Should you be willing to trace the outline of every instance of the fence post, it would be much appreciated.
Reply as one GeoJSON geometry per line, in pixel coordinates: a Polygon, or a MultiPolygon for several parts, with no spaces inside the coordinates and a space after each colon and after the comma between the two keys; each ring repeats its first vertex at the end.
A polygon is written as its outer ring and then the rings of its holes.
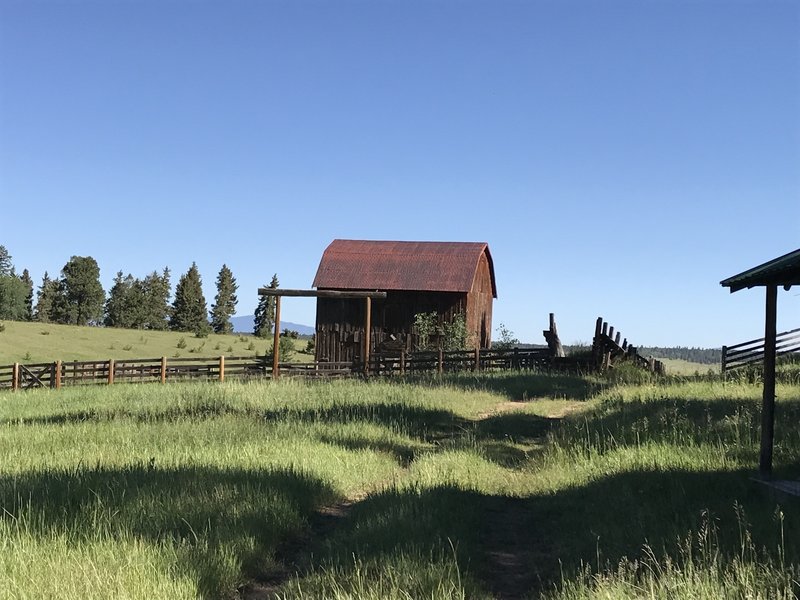
{"type": "Polygon", "coordinates": [[[476,346],[474,353],[475,358],[474,369],[476,371],[480,371],[480,347],[476,346]]]}
{"type": "Polygon", "coordinates": [[[166,356],[162,356],[161,360],[160,375],[160,381],[163,385],[166,381],[167,362],[167,358],[166,356]]]}
{"type": "Polygon", "coordinates": [[[12,390],[18,390],[20,383],[20,372],[19,363],[14,362],[12,369],[12,390]]]}
{"type": "Polygon", "coordinates": [[[443,372],[443,351],[440,347],[438,350],[437,371],[437,372],[440,376],[443,372]]]}
{"type": "Polygon", "coordinates": [[[726,360],[727,346],[722,346],[721,359],[721,372],[723,383],[727,382],[726,381],[726,360]]]}
{"type": "Polygon", "coordinates": [[[514,370],[519,370],[520,368],[519,357],[519,350],[516,346],[513,351],[513,353],[512,366],[514,370]]]}
{"type": "Polygon", "coordinates": [[[108,385],[114,385],[115,365],[115,359],[108,359],[108,385]]]}
{"type": "Polygon", "coordinates": [[[406,363],[406,354],[405,350],[401,350],[400,357],[400,372],[401,376],[405,375],[406,363]]]}
{"type": "Polygon", "coordinates": [[[55,388],[60,389],[62,385],[62,361],[58,360],[55,364],[55,388]]]}
{"type": "Polygon", "coordinates": [[[602,349],[601,334],[603,321],[602,317],[598,317],[596,322],[595,333],[593,340],[593,346],[592,350],[594,362],[596,367],[602,367],[602,349]]]}
{"type": "Polygon", "coordinates": [[[222,383],[224,382],[225,374],[225,358],[223,354],[219,359],[219,382],[222,383]]]}

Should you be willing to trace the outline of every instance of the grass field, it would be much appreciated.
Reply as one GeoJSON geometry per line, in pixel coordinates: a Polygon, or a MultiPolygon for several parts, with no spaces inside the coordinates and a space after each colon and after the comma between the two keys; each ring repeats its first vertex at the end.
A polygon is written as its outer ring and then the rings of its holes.
{"type": "MultiPolygon", "coordinates": [[[[263,356],[272,346],[272,340],[260,339],[250,335],[223,335],[211,334],[201,339],[191,333],[61,325],[53,324],[3,321],[4,330],[0,334],[0,366],[16,362],[29,363],[56,361],[146,358],[166,356],[173,357],[247,356],[257,354],[263,356]]],[[[310,361],[314,356],[302,352],[306,346],[306,340],[293,340],[297,351],[291,359],[296,362],[310,361]]]]}
{"type": "Polygon", "coordinates": [[[688,376],[695,375],[705,375],[711,372],[719,375],[721,364],[709,364],[692,362],[681,359],[677,359],[659,358],[659,360],[665,365],[667,374],[688,376]]]}
{"type": "MultiPolygon", "coordinates": [[[[119,386],[3,394],[0,403],[0,598],[522,598],[789,598],[800,592],[798,561],[800,514],[797,501],[780,505],[749,479],[757,462],[760,387],[750,384],[691,381],[616,385],[596,378],[519,373],[453,376],[439,380],[244,383],[119,386]]],[[[800,477],[800,386],[780,385],[776,448],[776,473],[800,477]]]]}

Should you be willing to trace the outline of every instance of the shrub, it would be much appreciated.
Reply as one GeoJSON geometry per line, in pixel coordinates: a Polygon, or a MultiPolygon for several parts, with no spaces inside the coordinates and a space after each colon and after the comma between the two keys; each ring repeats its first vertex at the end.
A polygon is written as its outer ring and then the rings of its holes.
{"type": "Polygon", "coordinates": [[[181,337],[177,343],[177,348],[182,349],[186,348],[187,344],[187,343],[184,337],[181,337]]]}
{"type": "Polygon", "coordinates": [[[498,338],[498,340],[492,343],[492,348],[501,350],[514,348],[520,344],[520,340],[515,337],[513,332],[502,323],[501,322],[496,330],[498,338]]]}
{"type": "MultiPolygon", "coordinates": [[[[279,339],[279,362],[289,362],[292,358],[294,354],[294,345],[290,338],[281,336],[279,339]]],[[[265,356],[265,362],[271,362],[273,357],[273,350],[272,346],[268,346],[265,356]]]]}

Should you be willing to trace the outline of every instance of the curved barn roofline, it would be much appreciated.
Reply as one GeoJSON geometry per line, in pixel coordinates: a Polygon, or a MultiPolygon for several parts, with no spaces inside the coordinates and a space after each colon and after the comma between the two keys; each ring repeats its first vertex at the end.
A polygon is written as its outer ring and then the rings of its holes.
{"type": "Polygon", "coordinates": [[[313,285],[319,289],[367,289],[458,292],[467,293],[471,291],[478,269],[480,258],[485,252],[489,266],[493,297],[497,298],[497,292],[493,260],[487,242],[394,241],[334,239],[323,253],[313,285]]]}

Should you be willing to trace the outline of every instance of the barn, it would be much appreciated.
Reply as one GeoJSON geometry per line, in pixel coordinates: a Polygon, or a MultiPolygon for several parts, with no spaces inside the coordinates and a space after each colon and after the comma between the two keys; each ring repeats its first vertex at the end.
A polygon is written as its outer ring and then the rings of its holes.
{"type": "MultiPolygon", "coordinates": [[[[450,320],[460,313],[464,315],[468,331],[475,347],[488,348],[491,342],[492,304],[497,295],[493,263],[488,244],[484,242],[429,242],[353,240],[336,239],[324,250],[313,285],[320,291],[386,291],[386,298],[371,302],[370,353],[387,349],[412,349],[414,344],[413,322],[416,314],[435,311],[442,322],[450,320]]],[[[363,353],[366,304],[358,299],[319,297],[317,301],[316,324],[316,359],[320,361],[359,361],[363,353]]]]}

